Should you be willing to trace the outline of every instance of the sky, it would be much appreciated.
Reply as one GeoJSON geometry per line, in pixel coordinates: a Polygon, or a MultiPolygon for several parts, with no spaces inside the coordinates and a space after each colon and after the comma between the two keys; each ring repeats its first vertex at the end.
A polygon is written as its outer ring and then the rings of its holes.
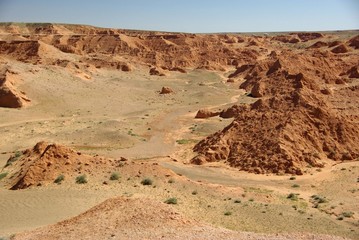
{"type": "Polygon", "coordinates": [[[292,31],[315,31],[359,29],[359,0],[0,0],[0,22],[44,22],[61,23],[84,24],[103,27],[144,30],[152,30],[176,32],[207,33],[212,32],[269,32],[292,31]]]}

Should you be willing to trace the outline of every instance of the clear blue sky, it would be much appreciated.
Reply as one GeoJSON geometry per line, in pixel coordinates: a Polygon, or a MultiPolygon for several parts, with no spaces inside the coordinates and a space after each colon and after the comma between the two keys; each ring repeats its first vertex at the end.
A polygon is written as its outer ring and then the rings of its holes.
{"type": "Polygon", "coordinates": [[[308,31],[331,30],[359,29],[359,0],[95,0],[0,0],[0,22],[47,22],[86,24],[103,27],[124,28],[131,29],[194,32],[258,32],[283,31],[308,31]]]}

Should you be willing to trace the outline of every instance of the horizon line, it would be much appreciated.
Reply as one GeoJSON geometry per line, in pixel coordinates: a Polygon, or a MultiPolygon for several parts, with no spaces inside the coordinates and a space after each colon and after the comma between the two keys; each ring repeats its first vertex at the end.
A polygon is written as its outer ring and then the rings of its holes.
{"type": "Polygon", "coordinates": [[[89,24],[75,23],[71,23],[49,22],[17,22],[11,21],[9,22],[0,22],[0,25],[7,24],[37,24],[41,25],[42,24],[65,25],[69,25],[86,26],[105,29],[112,29],[130,31],[152,32],[174,33],[195,34],[252,34],[257,33],[261,34],[272,33],[289,33],[310,32],[338,32],[355,31],[359,31],[359,29],[337,29],[315,30],[291,30],[269,31],[246,31],[240,32],[242,31],[216,32],[184,32],[176,31],[160,30],[138,29],[123,28],[113,27],[109,27],[97,26],[89,24]]]}

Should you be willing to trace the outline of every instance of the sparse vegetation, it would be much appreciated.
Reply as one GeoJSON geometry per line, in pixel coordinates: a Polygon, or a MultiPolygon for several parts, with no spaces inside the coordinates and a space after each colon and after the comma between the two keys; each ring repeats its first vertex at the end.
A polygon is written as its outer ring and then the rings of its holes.
{"type": "Polygon", "coordinates": [[[301,186],[297,184],[294,184],[290,187],[295,188],[299,188],[301,186]]]}
{"type": "Polygon", "coordinates": [[[174,179],[170,179],[169,178],[168,183],[174,183],[176,181],[174,179]]]}
{"type": "Polygon", "coordinates": [[[177,143],[181,145],[184,144],[188,144],[192,142],[193,142],[193,140],[187,139],[179,139],[181,140],[176,140],[176,144],[177,143]]]}
{"type": "Polygon", "coordinates": [[[227,211],[224,213],[225,216],[229,216],[233,214],[231,213],[233,212],[227,211]]]}
{"type": "Polygon", "coordinates": [[[292,193],[290,193],[287,197],[287,199],[289,199],[293,201],[297,201],[298,199],[298,194],[292,193]]]}
{"type": "Polygon", "coordinates": [[[86,175],[81,175],[77,177],[76,178],[76,183],[79,184],[86,184],[88,182],[87,179],[86,175]]]}
{"type": "Polygon", "coordinates": [[[237,199],[233,201],[235,202],[233,203],[241,203],[241,200],[237,199]]]}
{"type": "Polygon", "coordinates": [[[117,172],[113,172],[110,177],[110,180],[115,181],[115,180],[119,180],[120,178],[120,174],[117,172]]]}
{"type": "Polygon", "coordinates": [[[16,161],[22,156],[22,152],[20,151],[16,151],[13,156],[10,157],[5,166],[6,167],[11,166],[9,165],[13,165],[11,164],[16,161]]]}
{"type": "Polygon", "coordinates": [[[197,189],[196,191],[195,189],[193,192],[192,190],[192,195],[197,195],[198,193],[197,189]]]}
{"type": "Polygon", "coordinates": [[[311,198],[312,198],[314,202],[319,204],[322,203],[326,203],[327,201],[328,200],[324,197],[319,195],[312,195],[311,198]]]}
{"type": "Polygon", "coordinates": [[[142,180],[141,183],[143,185],[152,185],[153,183],[152,179],[148,178],[146,178],[142,180]]]}
{"type": "Polygon", "coordinates": [[[295,180],[297,178],[294,176],[292,176],[288,179],[291,180],[295,180]]]}
{"type": "Polygon", "coordinates": [[[0,180],[1,180],[7,176],[8,174],[8,172],[4,172],[0,174],[0,180]]]}
{"type": "Polygon", "coordinates": [[[131,128],[128,132],[128,136],[129,135],[134,137],[138,135],[132,132],[132,130],[131,128]]]}
{"type": "Polygon", "coordinates": [[[354,213],[350,211],[348,212],[342,212],[342,214],[340,214],[344,217],[349,218],[353,216],[354,214],[354,213]]]}
{"type": "Polygon", "coordinates": [[[54,181],[54,183],[58,184],[62,184],[61,183],[65,178],[65,176],[61,174],[61,175],[58,176],[54,181]]]}
{"type": "Polygon", "coordinates": [[[173,197],[168,199],[164,202],[167,204],[177,204],[177,198],[173,197]]]}
{"type": "Polygon", "coordinates": [[[19,157],[22,156],[23,152],[22,154],[22,151],[15,151],[15,157],[19,157]]]}
{"type": "Polygon", "coordinates": [[[301,209],[297,211],[299,212],[297,213],[304,214],[305,212],[305,211],[301,209]]]}

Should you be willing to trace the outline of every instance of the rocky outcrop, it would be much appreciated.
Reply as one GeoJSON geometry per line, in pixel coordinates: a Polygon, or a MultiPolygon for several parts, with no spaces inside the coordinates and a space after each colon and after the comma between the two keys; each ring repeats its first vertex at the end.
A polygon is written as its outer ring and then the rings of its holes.
{"type": "Polygon", "coordinates": [[[355,49],[359,49],[359,35],[356,36],[352,38],[348,41],[349,46],[355,49]]]}
{"type": "Polygon", "coordinates": [[[26,104],[31,101],[26,97],[25,92],[24,92],[17,90],[16,85],[17,84],[16,73],[9,71],[8,67],[3,67],[0,71],[0,107],[13,108],[20,108],[26,105],[26,104]]]}
{"type": "Polygon", "coordinates": [[[319,48],[328,46],[328,43],[321,41],[317,41],[317,42],[307,48],[319,48]]]}
{"type": "Polygon", "coordinates": [[[299,33],[295,34],[299,37],[300,40],[304,42],[320,38],[324,37],[323,36],[323,34],[314,32],[301,32],[303,33],[299,33]]]}
{"type": "Polygon", "coordinates": [[[171,88],[167,87],[162,87],[161,92],[160,90],[160,94],[169,94],[174,92],[171,88]]]}
{"type": "Polygon", "coordinates": [[[358,68],[359,68],[358,66],[354,66],[350,69],[349,69],[347,73],[349,78],[359,78],[359,73],[358,68]]]}
{"type": "Polygon", "coordinates": [[[221,111],[219,116],[222,118],[232,118],[237,117],[240,113],[242,111],[248,106],[244,105],[233,105],[233,106],[222,111],[221,111]]]}
{"type": "Polygon", "coordinates": [[[213,112],[207,109],[200,109],[197,113],[195,117],[196,118],[208,118],[212,117],[217,116],[221,113],[219,112],[213,112]]]}
{"type": "Polygon", "coordinates": [[[149,74],[151,75],[162,76],[166,76],[164,72],[160,69],[155,67],[151,67],[153,68],[150,68],[149,74]]]}
{"type": "Polygon", "coordinates": [[[28,62],[37,62],[39,59],[39,49],[40,45],[38,41],[34,40],[14,40],[12,41],[0,41],[0,54],[4,55],[9,56],[19,61],[28,62]]]}
{"type": "Polygon", "coordinates": [[[285,43],[290,43],[292,44],[300,42],[300,41],[301,40],[296,37],[289,35],[279,35],[272,38],[272,40],[273,40],[285,43]]]}
{"type": "Polygon", "coordinates": [[[73,179],[80,174],[86,174],[89,176],[97,173],[105,168],[115,168],[123,159],[116,160],[108,159],[105,161],[100,157],[95,157],[80,153],[62,145],[43,142],[39,142],[32,148],[26,150],[16,155],[10,157],[5,167],[7,171],[12,172],[9,181],[10,189],[13,190],[24,189],[33,186],[39,186],[53,182],[59,175],[63,175],[64,177],[73,179]]]}
{"type": "Polygon", "coordinates": [[[343,44],[339,45],[331,50],[331,52],[338,54],[341,53],[346,53],[348,52],[348,48],[343,44]]]}
{"type": "Polygon", "coordinates": [[[221,131],[213,134],[199,142],[193,149],[198,155],[191,160],[193,164],[203,164],[207,162],[222,161],[228,163],[230,166],[254,173],[297,174],[302,174],[308,166],[313,167],[322,167],[324,163],[320,160],[326,158],[334,160],[352,160],[359,157],[359,131],[356,127],[356,123],[351,121],[336,110],[323,97],[328,95],[320,94],[321,90],[317,84],[333,80],[322,78],[323,74],[317,74],[318,69],[330,75],[338,76],[341,69],[333,65],[321,68],[319,66],[324,66],[328,64],[325,60],[315,62],[316,68],[307,67],[308,62],[313,62],[306,57],[289,54],[286,58],[263,60],[250,67],[246,66],[239,67],[236,76],[247,80],[240,87],[252,93],[258,92],[262,98],[247,107],[235,107],[235,113],[230,115],[235,117],[234,121],[221,131]],[[305,73],[297,72],[305,69],[305,73]]]}

